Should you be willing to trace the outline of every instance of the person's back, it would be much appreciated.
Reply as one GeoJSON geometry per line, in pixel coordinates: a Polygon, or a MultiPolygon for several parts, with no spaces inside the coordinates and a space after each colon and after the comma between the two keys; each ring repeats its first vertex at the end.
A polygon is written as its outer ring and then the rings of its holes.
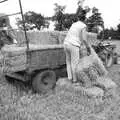
{"type": "Polygon", "coordinates": [[[70,29],[69,30],[64,42],[64,44],[68,44],[68,43],[72,44],[76,46],[80,46],[82,38],[82,30],[87,27],[86,26],[83,22],[80,21],[76,21],[78,22],[73,23],[70,29]]]}

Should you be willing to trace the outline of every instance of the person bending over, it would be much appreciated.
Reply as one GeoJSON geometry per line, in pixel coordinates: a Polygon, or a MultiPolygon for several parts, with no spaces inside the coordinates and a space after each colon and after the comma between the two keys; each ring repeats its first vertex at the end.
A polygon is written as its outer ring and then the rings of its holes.
{"type": "MultiPolygon", "coordinates": [[[[67,69],[68,79],[72,82],[77,82],[77,78],[75,73],[76,73],[75,69],[78,62],[81,57],[82,57],[80,53],[82,49],[83,46],[85,45],[85,46],[90,53],[89,49],[90,51],[89,45],[87,43],[87,27],[85,23],[84,23],[86,16],[85,18],[85,14],[84,16],[79,19],[78,17],[78,21],[74,22],[70,28],[68,32],[64,41],[64,48],[66,55],[66,59],[67,69]]],[[[86,12],[84,11],[83,11],[84,13],[86,12]]]]}

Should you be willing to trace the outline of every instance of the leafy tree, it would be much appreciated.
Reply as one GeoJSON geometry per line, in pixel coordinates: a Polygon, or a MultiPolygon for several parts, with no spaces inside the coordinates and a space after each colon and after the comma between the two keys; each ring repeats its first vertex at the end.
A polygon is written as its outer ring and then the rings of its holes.
{"type": "Polygon", "coordinates": [[[78,19],[81,20],[85,18],[86,20],[87,16],[86,18],[87,13],[91,10],[90,9],[87,5],[84,9],[81,5],[78,4],[78,7],[75,14],[78,19]]]}
{"type": "MultiPolygon", "coordinates": [[[[36,28],[39,30],[41,29],[41,26],[45,26],[45,18],[40,14],[38,14],[32,11],[28,11],[30,12],[26,12],[24,15],[26,30],[27,30],[31,29],[36,28]]],[[[23,29],[23,21],[19,18],[15,19],[17,20],[17,24],[19,28],[23,29]]]]}
{"type": "Polygon", "coordinates": [[[55,6],[55,10],[54,8],[55,12],[55,15],[53,17],[54,19],[52,20],[56,21],[55,28],[55,30],[63,31],[64,30],[68,30],[72,24],[78,20],[79,17],[80,21],[84,16],[85,18],[88,11],[89,13],[89,7],[88,7],[84,9],[80,4],[80,2],[78,2],[78,7],[76,11],[76,13],[70,14],[66,13],[66,15],[64,12],[66,7],[64,6],[58,5],[56,2],[55,6]]]}
{"type": "Polygon", "coordinates": [[[99,13],[99,10],[95,7],[93,7],[92,10],[92,14],[89,18],[88,16],[87,22],[88,30],[91,32],[95,32],[96,33],[98,32],[97,28],[98,30],[98,26],[100,26],[104,28],[104,22],[102,16],[101,18],[101,13],[99,13]]]}
{"type": "Polygon", "coordinates": [[[65,30],[68,30],[74,22],[76,22],[77,19],[75,14],[70,14],[66,13],[68,14],[64,14],[64,20],[63,25],[65,30]]]}
{"type": "Polygon", "coordinates": [[[117,26],[117,30],[120,34],[120,24],[118,24],[117,26]]]}
{"type": "Polygon", "coordinates": [[[111,38],[113,40],[118,39],[116,40],[120,40],[120,34],[117,29],[116,31],[115,29],[111,27],[110,29],[106,28],[107,29],[103,29],[105,30],[101,32],[99,36],[99,39],[101,39],[105,40],[111,38]],[[104,36],[102,36],[103,34],[104,32],[104,36]]]}
{"type": "Polygon", "coordinates": [[[55,10],[54,8],[55,13],[53,17],[53,20],[56,21],[55,26],[55,30],[59,30],[60,31],[64,30],[63,21],[64,23],[64,11],[66,7],[67,6],[63,6],[56,4],[58,3],[53,4],[55,5],[55,10]]]}

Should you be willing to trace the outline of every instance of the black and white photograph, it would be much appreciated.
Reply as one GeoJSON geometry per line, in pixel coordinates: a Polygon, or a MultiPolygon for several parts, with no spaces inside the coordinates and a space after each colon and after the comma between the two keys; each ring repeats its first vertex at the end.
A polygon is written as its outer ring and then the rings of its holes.
{"type": "Polygon", "coordinates": [[[0,120],[120,120],[120,13],[120,4],[119,0],[0,0],[0,120]]]}

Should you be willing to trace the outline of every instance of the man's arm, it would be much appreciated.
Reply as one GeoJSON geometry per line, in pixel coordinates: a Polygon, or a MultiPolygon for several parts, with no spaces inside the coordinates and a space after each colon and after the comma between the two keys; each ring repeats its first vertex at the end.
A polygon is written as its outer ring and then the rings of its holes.
{"type": "Polygon", "coordinates": [[[92,54],[92,55],[98,62],[100,66],[104,72],[105,75],[109,74],[108,73],[108,72],[103,64],[103,63],[100,59],[95,51],[90,44],[88,40],[87,42],[87,34],[88,34],[86,30],[81,31],[84,33],[82,33],[83,35],[83,41],[86,46],[89,53],[92,54]]]}
{"type": "Polygon", "coordinates": [[[85,27],[82,31],[82,36],[83,42],[85,45],[89,53],[91,53],[91,46],[87,40],[87,35],[88,33],[85,27]]]}

